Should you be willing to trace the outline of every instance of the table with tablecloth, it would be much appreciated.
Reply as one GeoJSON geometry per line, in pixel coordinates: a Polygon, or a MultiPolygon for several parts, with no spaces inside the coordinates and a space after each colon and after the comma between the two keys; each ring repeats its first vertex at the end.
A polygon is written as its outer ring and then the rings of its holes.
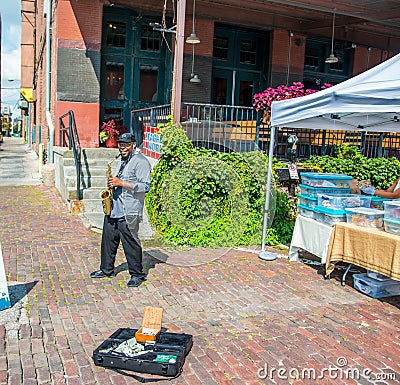
{"type": "Polygon", "coordinates": [[[384,275],[396,280],[400,280],[400,236],[386,232],[382,229],[368,228],[361,227],[350,223],[340,222],[335,224],[330,238],[328,250],[326,256],[326,274],[329,275],[334,269],[336,263],[340,261],[358,266],[384,275]]]}
{"type": "Polygon", "coordinates": [[[318,222],[314,219],[298,215],[295,224],[289,252],[289,259],[292,261],[298,261],[298,250],[305,250],[318,257],[321,258],[321,263],[325,264],[330,239],[333,228],[332,226],[318,222]]]}

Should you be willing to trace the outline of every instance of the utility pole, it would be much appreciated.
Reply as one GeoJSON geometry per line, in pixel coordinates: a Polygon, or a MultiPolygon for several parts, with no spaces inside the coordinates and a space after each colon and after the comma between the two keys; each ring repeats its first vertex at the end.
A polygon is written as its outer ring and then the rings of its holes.
{"type": "Polygon", "coordinates": [[[183,58],[184,46],[185,13],[186,9],[186,0],[177,0],[177,25],[175,39],[174,65],[173,74],[173,79],[171,101],[171,111],[173,115],[174,119],[174,123],[180,123],[181,103],[182,89],[183,58]]]}

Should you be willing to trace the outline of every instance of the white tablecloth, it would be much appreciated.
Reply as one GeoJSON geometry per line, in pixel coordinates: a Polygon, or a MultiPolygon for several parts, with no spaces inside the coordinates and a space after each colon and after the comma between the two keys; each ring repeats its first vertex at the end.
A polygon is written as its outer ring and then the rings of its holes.
{"type": "Polygon", "coordinates": [[[331,234],[333,230],[333,226],[328,225],[318,222],[313,219],[298,215],[296,220],[289,252],[289,259],[292,261],[298,261],[298,250],[300,249],[305,250],[321,258],[321,263],[325,263],[331,234]]]}

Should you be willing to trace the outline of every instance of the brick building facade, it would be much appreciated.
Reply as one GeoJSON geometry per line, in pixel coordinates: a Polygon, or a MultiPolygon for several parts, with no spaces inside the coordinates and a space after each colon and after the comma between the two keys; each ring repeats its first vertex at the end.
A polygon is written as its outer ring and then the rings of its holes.
{"type": "MultiPolygon", "coordinates": [[[[174,7],[167,2],[163,18],[163,5],[157,1],[140,2],[136,0],[22,0],[22,35],[21,88],[32,89],[33,97],[27,109],[23,110],[23,122],[29,141],[36,150],[39,143],[59,145],[58,119],[69,110],[73,110],[82,147],[99,147],[99,129],[103,120],[113,117],[122,118],[129,127],[129,110],[170,103],[171,99],[174,42],[175,34],[155,31],[148,25],[155,20],[169,27],[175,23],[174,7]]],[[[324,58],[330,53],[332,30],[332,9],[319,7],[316,12],[306,8],[288,6],[285,2],[263,2],[218,2],[199,0],[196,5],[196,14],[192,12],[194,3],[186,3],[185,37],[191,33],[194,19],[196,33],[201,42],[194,45],[184,44],[182,79],[182,101],[234,105],[251,105],[251,95],[271,86],[302,80],[308,87],[317,88],[325,82],[337,83],[380,63],[400,50],[400,29],[392,25],[381,27],[379,33],[373,24],[368,31],[365,22],[359,29],[349,14],[357,11],[354,5],[344,3],[342,9],[336,11],[335,52],[339,57],[339,64],[333,66],[324,64],[324,58]],[[201,80],[200,84],[188,82],[193,70],[201,80]],[[308,19],[315,19],[312,24],[308,19]]]]}

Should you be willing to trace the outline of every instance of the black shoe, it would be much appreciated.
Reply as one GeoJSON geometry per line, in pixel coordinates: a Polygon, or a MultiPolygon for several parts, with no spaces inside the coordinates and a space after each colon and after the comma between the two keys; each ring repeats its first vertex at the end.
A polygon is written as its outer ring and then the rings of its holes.
{"type": "Polygon", "coordinates": [[[110,277],[115,277],[115,273],[113,271],[111,274],[107,274],[102,271],[103,270],[97,270],[99,271],[92,272],[90,275],[91,278],[102,278],[107,277],[112,278],[110,277]]]}
{"type": "Polygon", "coordinates": [[[147,278],[141,277],[131,276],[131,279],[128,281],[127,286],[130,287],[137,287],[141,285],[146,279],[147,278]]]}

